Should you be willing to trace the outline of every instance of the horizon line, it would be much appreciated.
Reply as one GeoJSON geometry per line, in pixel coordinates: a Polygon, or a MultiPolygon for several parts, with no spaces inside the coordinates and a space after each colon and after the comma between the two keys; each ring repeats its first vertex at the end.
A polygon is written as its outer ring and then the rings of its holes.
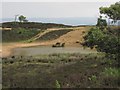
{"type": "MultiPolygon", "coordinates": [[[[93,17],[95,16],[91,17],[25,17],[28,18],[97,18],[99,16],[93,17]]],[[[0,19],[11,18],[15,18],[13,17],[5,17],[3,18],[0,19]]]]}

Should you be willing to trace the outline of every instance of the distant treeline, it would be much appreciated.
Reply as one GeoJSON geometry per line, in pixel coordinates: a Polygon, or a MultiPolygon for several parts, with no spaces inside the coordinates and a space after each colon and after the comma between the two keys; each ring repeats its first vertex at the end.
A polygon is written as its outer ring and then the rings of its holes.
{"type": "Polygon", "coordinates": [[[30,28],[43,29],[51,28],[55,28],[60,27],[58,28],[72,27],[72,26],[61,24],[49,23],[45,23],[31,22],[4,22],[3,24],[2,22],[2,27],[5,28],[30,28]]]}

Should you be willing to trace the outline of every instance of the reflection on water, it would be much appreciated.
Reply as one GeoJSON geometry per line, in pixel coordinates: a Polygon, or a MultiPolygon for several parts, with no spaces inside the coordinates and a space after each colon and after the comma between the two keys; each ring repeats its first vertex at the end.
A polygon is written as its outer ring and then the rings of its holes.
{"type": "Polygon", "coordinates": [[[96,53],[96,51],[93,51],[89,49],[85,49],[78,47],[60,47],[56,48],[41,46],[37,46],[39,47],[34,47],[22,48],[18,48],[14,49],[12,54],[15,55],[29,56],[33,56],[37,55],[46,54],[61,53],[80,53],[85,54],[92,53],[96,53]]]}

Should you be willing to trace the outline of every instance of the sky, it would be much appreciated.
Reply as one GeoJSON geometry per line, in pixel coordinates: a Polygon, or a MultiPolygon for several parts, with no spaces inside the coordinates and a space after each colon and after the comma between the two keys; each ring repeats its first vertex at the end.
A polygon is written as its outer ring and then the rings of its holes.
{"type": "Polygon", "coordinates": [[[104,1],[109,2],[118,2],[120,0],[0,0],[0,1],[5,2],[106,2],[104,1]]]}
{"type": "Polygon", "coordinates": [[[2,2],[2,18],[14,18],[15,15],[20,14],[18,15],[23,15],[29,18],[53,18],[70,17],[98,17],[99,13],[99,7],[104,6],[111,6],[109,5],[116,3],[114,2],[9,2],[6,1],[2,2]]]}

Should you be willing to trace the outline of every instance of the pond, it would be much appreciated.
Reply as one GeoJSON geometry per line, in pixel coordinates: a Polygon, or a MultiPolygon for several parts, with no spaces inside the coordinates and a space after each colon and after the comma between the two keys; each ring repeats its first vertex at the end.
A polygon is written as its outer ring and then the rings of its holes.
{"type": "Polygon", "coordinates": [[[38,46],[34,47],[28,47],[20,48],[16,48],[13,50],[12,55],[16,55],[20,56],[18,55],[25,56],[31,56],[42,55],[47,54],[62,53],[77,53],[86,54],[93,53],[97,53],[97,51],[94,51],[89,49],[85,49],[78,47],[54,47],[56,48],[45,46],[38,46]]]}

